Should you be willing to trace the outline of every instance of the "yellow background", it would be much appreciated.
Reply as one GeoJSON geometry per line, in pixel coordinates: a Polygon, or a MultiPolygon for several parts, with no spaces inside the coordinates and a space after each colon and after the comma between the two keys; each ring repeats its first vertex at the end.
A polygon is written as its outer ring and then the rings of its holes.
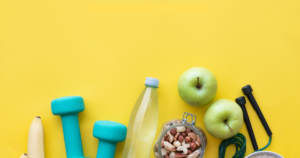
{"type": "MultiPolygon", "coordinates": [[[[232,0],[228,1],[206,0],[199,1],[193,0],[186,1],[178,0],[133,0],[129,1],[113,0],[108,1],[92,0],[85,1],[63,0],[28,0],[24,1],[0,0],[0,113],[0,153],[3,158],[19,157],[22,153],[27,151],[27,138],[29,125],[35,116],[41,116],[45,130],[46,158],[65,158],[65,151],[60,117],[51,115],[50,100],[64,96],[80,95],[84,98],[86,109],[79,117],[85,157],[95,158],[98,142],[92,135],[93,123],[97,120],[113,120],[127,125],[134,103],[144,87],[144,81],[147,76],[158,78],[161,82],[158,90],[159,102],[159,127],[169,119],[181,117],[184,111],[198,115],[197,125],[204,128],[203,116],[207,107],[199,108],[189,106],[181,100],[177,92],[177,80],[184,71],[195,66],[205,67],[213,72],[217,78],[219,86],[215,100],[222,98],[233,100],[242,95],[241,88],[247,84],[251,84],[254,90],[254,94],[273,132],[273,140],[268,150],[276,152],[286,157],[297,157],[298,153],[300,128],[298,124],[300,117],[299,113],[300,47],[300,13],[298,0],[258,0],[248,1],[232,0]],[[209,14],[91,14],[88,9],[92,5],[209,5],[209,14]]],[[[269,138],[249,102],[246,105],[255,133],[260,148],[266,145],[269,138]]],[[[208,134],[208,143],[205,158],[217,157],[220,141],[208,134]]],[[[239,131],[247,137],[247,155],[254,152],[245,126],[239,131]]],[[[121,158],[124,142],[117,145],[116,158],[121,158]]],[[[228,151],[226,157],[232,157],[235,149],[231,147],[228,151]]],[[[155,158],[152,152],[150,158],[155,158]]]]}

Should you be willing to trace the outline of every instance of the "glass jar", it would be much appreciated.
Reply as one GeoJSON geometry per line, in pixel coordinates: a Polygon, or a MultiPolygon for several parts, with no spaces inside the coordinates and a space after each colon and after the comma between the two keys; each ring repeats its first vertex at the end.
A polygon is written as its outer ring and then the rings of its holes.
{"type": "Polygon", "coordinates": [[[205,132],[199,127],[195,126],[196,122],[196,116],[185,112],[183,115],[182,120],[178,119],[173,119],[163,124],[162,128],[153,148],[154,153],[157,158],[165,158],[166,154],[171,158],[175,158],[175,153],[177,158],[180,154],[182,157],[191,158],[202,158],[204,155],[207,143],[207,138],[205,132]],[[192,119],[191,123],[186,119],[190,116],[192,119]]]}

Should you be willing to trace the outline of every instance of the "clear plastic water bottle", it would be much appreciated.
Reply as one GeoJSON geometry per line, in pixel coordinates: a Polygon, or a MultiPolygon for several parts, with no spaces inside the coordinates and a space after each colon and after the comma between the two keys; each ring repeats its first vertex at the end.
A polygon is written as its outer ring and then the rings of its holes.
{"type": "Polygon", "coordinates": [[[123,158],[146,158],[150,157],[151,147],[157,130],[158,120],[159,109],[158,102],[157,91],[159,80],[154,78],[146,77],[145,87],[138,99],[132,111],[129,122],[127,135],[122,157],[123,158]]]}

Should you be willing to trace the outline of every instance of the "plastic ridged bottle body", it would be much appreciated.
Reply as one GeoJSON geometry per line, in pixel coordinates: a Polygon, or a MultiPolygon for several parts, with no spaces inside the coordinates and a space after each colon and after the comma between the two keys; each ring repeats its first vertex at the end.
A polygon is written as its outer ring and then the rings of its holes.
{"type": "Polygon", "coordinates": [[[128,126],[128,130],[126,138],[125,146],[123,152],[122,158],[148,158],[150,155],[152,144],[157,130],[158,120],[158,115],[159,111],[158,104],[157,89],[154,87],[146,86],[137,101],[132,111],[128,126]]]}

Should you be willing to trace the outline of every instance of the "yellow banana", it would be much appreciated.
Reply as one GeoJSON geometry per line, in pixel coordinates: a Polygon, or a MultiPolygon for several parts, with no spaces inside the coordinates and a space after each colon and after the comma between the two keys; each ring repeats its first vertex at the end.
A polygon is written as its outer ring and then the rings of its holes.
{"type": "Polygon", "coordinates": [[[22,154],[20,158],[27,158],[27,154],[25,153],[23,154],[22,154]]]}
{"type": "Polygon", "coordinates": [[[30,126],[28,140],[27,153],[28,151],[28,158],[45,158],[44,153],[44,131],[41,119],[40,117],[35,117],[30,126]]]}

